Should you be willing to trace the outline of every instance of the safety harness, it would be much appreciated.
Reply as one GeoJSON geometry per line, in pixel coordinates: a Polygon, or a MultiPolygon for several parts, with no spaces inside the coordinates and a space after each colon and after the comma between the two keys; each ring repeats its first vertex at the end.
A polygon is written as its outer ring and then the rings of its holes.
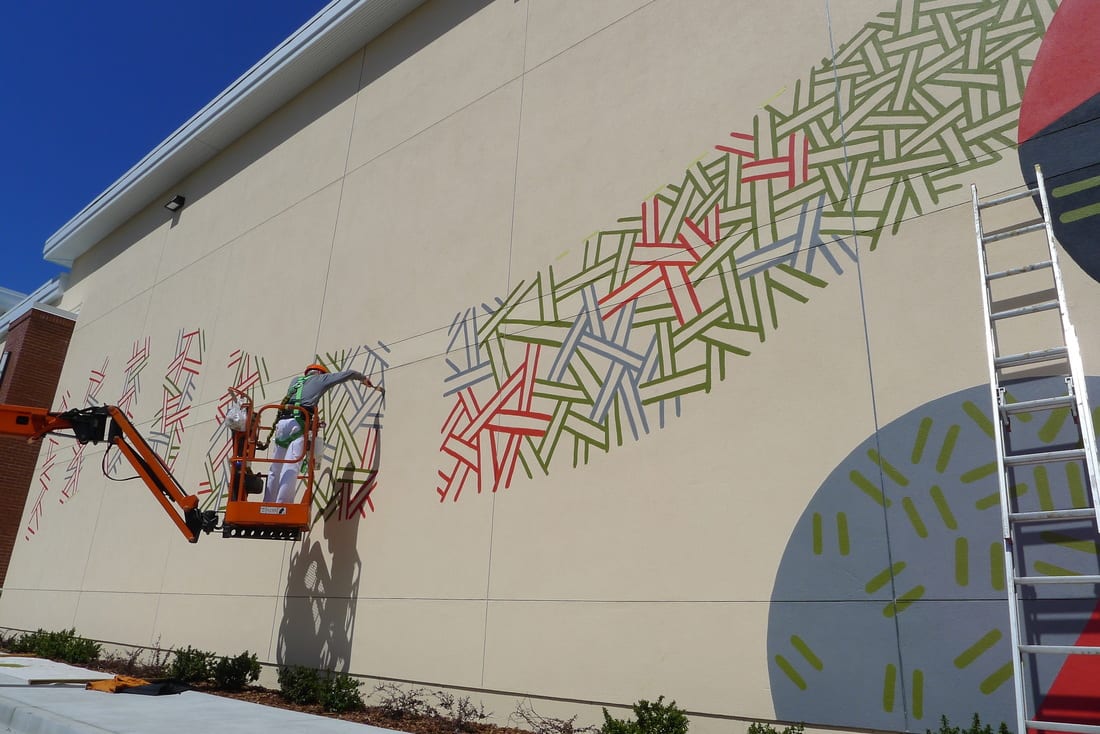
{"type": "Polygon", "coordinates": [[[305,428],[303,413],[304,408],[300,406],[301,397],[307,376],[299,376],[291,383],[283,403],[288,406],[298,406],[300,410],[282,409],[277,416],[278,421],[293,418],[298,424],[298,429],[289,436],[281,439],[275,438],[276,445],[286,448],[295,440],[304,434],[305,428]]]}

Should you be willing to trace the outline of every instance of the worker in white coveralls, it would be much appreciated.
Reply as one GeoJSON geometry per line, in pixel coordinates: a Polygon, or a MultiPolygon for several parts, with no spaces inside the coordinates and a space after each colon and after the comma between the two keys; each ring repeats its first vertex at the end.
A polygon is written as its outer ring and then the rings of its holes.
{"type": "Polygon", "coordinates": [[[274,430],[275,448],[262,502],[292,503],[294,499],[300,463],[304,457],[305,441],[305,423],[303,410],[313,415],[319,401],[326,391],[339,384],[351,380],[356,380],[368,387],[374,387],[369,378],[360,372],[352,370],[331,373],[321,364],[315,363],[307,366],[303,374],[292,381],[281,404],[274,430]]]}

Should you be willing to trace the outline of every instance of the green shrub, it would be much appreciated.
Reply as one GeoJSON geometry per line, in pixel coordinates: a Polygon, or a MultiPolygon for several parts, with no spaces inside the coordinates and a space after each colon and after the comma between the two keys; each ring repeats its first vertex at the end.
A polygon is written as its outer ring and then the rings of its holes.
{"type": "Polygon", "coordinates": [[[213,667],[212,675],[216,685],[219,689],[230,691],[240,691],[250,682],[258,680],[261,668],[256,655],[246,651],[234,657],[221,657],[213,667]]]}
{"type": "Polygon", "coordinates": [[[289,702],[302,705],[314,704],[320,701],[323,683],[316,670],[301,666],[287,666],[278,668],[278,679],[281,695],[289,702]]]}
{"type": "Polygon", "coordinates": [[[362,683],[346,674],[342,673],[327,678],[322,683],[319,698],[321,704],[326,711],[339,713],[347,711],[360,710],[364,708],[363,700],[359,690],[362,683]]]}
{"type": "Polygon", "coordinates": [[[686,734],[689,725],[689,721],[684,710],[677,708],[674,701],[668,704],[663,704],[663,695],[655,702],[642,700],[632,706],[636,721],[621,720],[611,717],[607,710],[603,708],[604,722],[600,734],[686,734]]]}
{"type": "Polygon", "coordinates": [[[169,665],[167,671],[169,676],[174,679],[186,683],[203,682],[210,678],[215,657],[214,653],[200,650],[189,646],[184,649],[175,651],[175,657],[169,665]]]}
{"type": "Polygon", "coordinates": [[[781,733],[769,724],[758,722],[753,722],[748,729],[748,734],[803,734],[804,728],[803,724],[790,725],[784,728],[781,733]]]}
{"type": "Polygon", "coordinates": [[[19,653],[30,653],[41,657],[80,665],[89,663],[98,658],[101,652],[100,644],[77,635],[74,629],[58,632],[50,632],[40,629],[31,633],[26,633],[14,639],[11,643],[11,651],[19,653]]]}
{"type": "MultiPolygon", "coordinates": [[[[993,734],[992,726],[988,724],[983,725],[978,714],[974,712],[970,727],[966,729],[951,725],[946,715],[941,716],[941,724],[939,729],[935,732],[926,728],[926,734],[993,734]]],[[[1002,721],[998,730],[998,734],[1010,734],[1007,724],[1002,721]]]]}

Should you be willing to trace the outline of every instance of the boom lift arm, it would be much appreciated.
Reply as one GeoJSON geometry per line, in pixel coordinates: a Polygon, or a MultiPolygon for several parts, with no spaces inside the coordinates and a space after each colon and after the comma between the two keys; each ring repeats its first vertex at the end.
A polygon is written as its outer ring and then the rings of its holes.
{"type": "Polygon", "coordinates": [[[189,542],[196,543],[200,532],[210,533],[216,528],[218,517],[216,512],[198,510],[198,499],[184,490],[170,472],[167,466],[140,434],[137,429],[122,410],[114,406],[96,406],[59,412],[51,412],[45,409],[0,404],[0,435],[24,437],[31,443],[49,434],[68,435],[82,444],[106,442],[120,451],[189,542]]]}

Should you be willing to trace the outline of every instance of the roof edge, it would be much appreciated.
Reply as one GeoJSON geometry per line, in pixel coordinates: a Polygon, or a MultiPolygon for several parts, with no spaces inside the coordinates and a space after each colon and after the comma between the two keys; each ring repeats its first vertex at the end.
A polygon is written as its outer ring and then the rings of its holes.
{"type": "Polygon", "coordinates": [[[381,33],[421,4],[424,0],[334,0],[237,79],[158,145],[46,240],[43,251],[44,260],[67,267],[104,237],[153,201],[164,189],[163,177],[168,174],[175,180],[181,179],[221,152],[202,140],[202,135],[216,124],[231,119],[249,130],[270,114],[262,105],[243,105],[244,101],[269,99],[278,104],[284,103],[326,73],[350,53],[381,33]],[[362,26],[352,37],[360,40],[335,62],[322,55],[304,56],[344,30],[352,30],[362,26]],[[305,76],[308,81],[289,84],[277,77],[290,68],[313,72],[305,76]]]}

